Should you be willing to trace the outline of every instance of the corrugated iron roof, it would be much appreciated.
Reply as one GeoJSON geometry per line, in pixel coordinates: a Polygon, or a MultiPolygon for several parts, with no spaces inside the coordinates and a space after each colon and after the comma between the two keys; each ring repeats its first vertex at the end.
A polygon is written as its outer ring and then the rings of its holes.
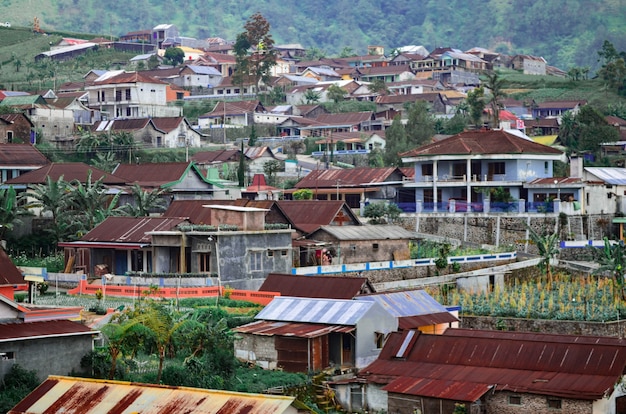
{"type": "MultiPolygon", "coordinates": [[[[443,335],[415,334],[413,330],[390,334],[378,359],[361,371],[360,375],[373,382],[390,383],[399,377],[458,382],[460,389],[470,389],[478,384],[493,385],[494,390],[506,390],[578,399],[593,400],[602,398],[611,391],[626,367],[626,339],[540,334],[536,333],[448,329],[443,335]],[[407,346],[407,351],[402,351],[403,345],[407,346]]],[[[446,395],[442,388],[440,398],[446,395]]]]}
{"type": "Polygon", "coordinates": [[[450,313],[451,312],[444,312],[430,314],[426,314],[417,316],[410,316],[400,317],[398,323],[399,328],[404,330],[409,329],[415,329],[423,327],[441,324],[446,324],[459,321],[459,319],[450,313]]]}
{"type": "Polygon", "coordinates": [[[167,83],[157,79],[146,75],[140,72],[125,72],[116,75],[109,78],[103,79],[97,79],[94,83],[94,85],[120,84],[127,83],[138,83],[161,84],[165,84],[167,83]]]}
{"type": "Polygon", "coordinates": [[[209,151],[204,151],[196,153],[191,156],[191,160],[197,164],[210,164],[239,161],[240,150],[233,150],[223,149],[225,150],[209,151]]]}
{"type": "Polygon", "coordinates": [[[332,325],[305,323],[283,322],[271,321],[258,321],[234,328],[235,332],[252,334],[266,336],[286,336],[304,338],[313,338],[325,335],[332,332],[338,332],[347,333],[356,329],[352,326],[332,325]]]}
{"type": "Polygon", "coordinates": [[[442,380],[423,378],[401,377],[382,388],[388,392],[420,396],[466,402],[474,402],[492,388],[492,385],[482,383],[466,382],[462,382],[451,380],[442,380]]]}
{"type": "Polygon", "coordinates": [[[626,168],[612,167],[585,167],[584,170],[595,176],[599,179],[606,183],[614,185],[626,185],[626,168]]]}
{"type": "Polygon", "coordinates": [[[444,313],[449,314],[444,306],[440,304],[424,290],[407,290],[409,291],[391,292],[386,292],[360,296],[356,298],[357,300],[376,301],[386,310],[396,317],[404,317],[444,313]]]}
{"type": "Polygon", "coordinates": [[[18,340],[23,340],[35,337],[70,336],[74,335],[97,334],[99,331],[94,331],[81,323],[60,319],[62,320],[54,320],[33,322],[0,324],[0,342],[10,342],[18,340]]]}
{"type": "MultiPolygon", "coordinates": [[[[129,183],[136,183],[141,186],[152,187],[163,186],[177,182],[183,179],[185,174],[192,164],[188,162],[169,162],[165,163],[126,164],[119,164],[114,172],[117,176],[122,177],[129,183]]],[[[204,179],[206,177],[199,175],[204,179]]]]}
{"type": "Polygon", "coordinates": [[[54,376],[50,377],[11,410],[8,414],[41,414],[53,412],[57,413],[110,414],[135,413],[149,414],[166,413],[208,414],[278,414],[297,412],[292,406],[295,397],[262,395],[182,387],[142,384],[118,381],[111,381],[54,376]]]}
{"type": "Polygon", "coordinates": [[[364,186],[380,185],[389,182],[401,182],[405,175],[400,169],[393,167],[385,168],[365,168],[343,169],[313,170],[299,181],[294,188],[306,188],[310,189],[321,188],[350,188],[364,186]]]}
{"type": "Polygon", "coordinates": [[[149,244],[151,241],[151,236],[146,233],[156,231],[164,231],[173,230],[179,224],[183,223],[187,219],[172,217],[109,217],[81,238],[80,241],[97,242],[136,243],[144,243],[149,244]]]}
{"type": "Polygon", "coordinates": [[[360,240],[380,240],[384,239],[393,240],[405,240],[417,238],[416,234],[405,229],[399,226],[391,225],[374,225],[352,226],[346,226],[326,225],[321,227],[320,231],[324,231],[339,241],[360,240]]]}
{"type": "Polygon", "coordinates": [[[16,267],[2,247],[0,249],[0,286],[15,285],[24,283],[24,277],[17,267],[16,267]]]}
{"type": "Polygon", "coordinates": [[[66,182],[77,180],[82,183],[86,182],[89,172],[93,172],[91,179],[93,183],[103,177],[103,184],[110,185],[122,185],[126,183],[125,179],[92,166],[78,162],[76,163],[52,163],[35,170],[27,172],[15,178],[6,181],[5,184],[9,185],[20,184],[45,184],[48,177],[56,181],[62,176],[66,182]]]}
{"type": "Polygon", "coordinates": [[[363,291],[373,291],[367,278],[361,277],[329,276],[306,276],[286,274],[270,273],[265,280],[258,291],[280,292],[281,296],[336,299],[351,299],[358,295],[363,291]]]}
{"type": "Polygon", "coordinates": [[[291,297],[280,296],[275,298],[258,314],[255,319],[264,320],[329,324],[344,325],[355,325],[374,304],[373,302],[347,300],[291,297]]]}
{"type": "Polygon", "coordinates": [[[210,205],[219,205],[245,207],[254,207],[269,210],[266,216],[270,216],[279,221],[265,221],[274,223],[278,222],[282,223],[286,223],[287,219],[278,208],[274,208],[275,204],[273,200],[259,200],[237,199],[235,200],[173,200],[163,216],[166,217],[181,217],[188,218],[191,224],[202,224],[211,225],[211,213],[210,208],[203,206],[210,205]]]}
{"type": "Polygon", "coordinates": [[[499,154],[541,154],[558,156],[562,156],[563,152],[557,149],[536,143],[532,141],[517,136],[504,130],[490,130],[484,131],[466,131],[434,143],[425,145],[401,154],[401,158],[428,157],[435,155],[468,155],[472,154],[476,155],[499,154]]]}
{"type": "Polygon", "coordinates": [[[296,229],[309,233],[317,229],[321,226],[331,224],[341,211],[345,218],[350,218],[349,222],[344,223],[344,225],[361,225],[361,223],[344,201],[324,200],[280,200],[275,203],[296,229]]]}

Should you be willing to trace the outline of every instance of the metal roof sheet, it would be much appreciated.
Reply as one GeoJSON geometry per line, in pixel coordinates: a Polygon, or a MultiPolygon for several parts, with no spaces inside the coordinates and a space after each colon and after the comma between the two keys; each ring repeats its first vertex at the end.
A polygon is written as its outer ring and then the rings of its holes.
{"type": "Polygon", "coordinates": [[[352,326],[332,325],[319,324],[286,322],[266,321],[257,321],[235,328],[234,332],[253,334],[267,336],[286,336],[304,338],[312,338],[322,336],[332,332],[348,333],[356,329],[352,326]]]}
{"type": "Polygon", "coordinates": [[[417,238],[416,234],[405,229],[399,226],[389,225],[374,225],[352,226],[340,226],[326,225],[321,227],[321,231],[328,233],[336,239],[341,241],[354,240],[380,240],[384,239],[393,240],[400,240],[417,238]]]}
{"type": "Polygon", "coordinates": [[[35,322],[15,323],[0,324],[0,342],[9,342],[28,339],[35,337],[69,336],[74,335],[97,334],[99,331],[94,331],[81,323],[75,322],[68,320],[61,319],[59,320],[39,321],[35,322]]]}
{"type": "Polygon", "coordinates": [[[387,182],[395,183],[403,181],[404,173],[399,169],[394,167],[376,168],[365,168],[343,169],[313,170],[296,184],[294,188],[306,188],[310,189],[325,188],[352,188],[362,186],[380,185],[387,182]]]}
{"type": "Polygon", "coordinates": [[[626,185],[626,168],[612,167],[584,167],[585,171],[595,176],[606,183],[614,185],[626,185]]]}
{"type": "Polygon", "coordinates": [[[378,302],[381,306],[393,315],[397,317],[403,317],[443,313],[449,314],[444,306],[440,304],[424,290],[410,290],[398,292],[387,292],[361,296],[357,297],[356,300],[374,301],[378,302]]]}
{"type": "Polygon", "coordinates": [[[179,224],[187,220],[185,218],[167,217],[109,217],[96,227],[83,236],[80,240],[84,242],[99,242],[134,243],[144,243],[148,244],[152,241],[148,232],[173,230],[179,224]]]}
{"type": "Polygon", "coordinates": [[[280,200],[275,203],[295,228],[308,233],[317,229],[321,226],[331,224],[340,213],[346,218],[350,218],[349,222],[344,223],[344,225],[361,225],[361,223],[344,201],[324,200],[280,200]]]}
{"type": "Polygon", "coordinates": [[[292,406],[295,397],[263,395],[181,387],[141,384],[118,381],[111,381],[54,376],[50,377],[9,412],[11,414],[75,413],[92,414],[107,413],[111,414],[132,413],[152,414],[161,413],[212,414],[224,413],[233,414],[279,414],[297,412],[292,406]]]}
{"type": "MultiPolygon", "coordinates": [[[[369,285],[368,279],[363,277],[327,276],[306,276],[287,274],[270,273],[265,280],[258,291],[280,292],[281,296],[338,299],[351,299],[360,294],[364,288],[365,285],[369,285]]],[[[365,290],[370,291],[371,287],[368,286],[365,290]]]]}
{"type": "Polygon", "coordinates": [[[436,313],[421,315],[400,317],[398,325],[400,329],[416,329],[422,327],[436,325],[441,324],[445,324],[453,322],[457,322],[460,320],[448,311],[436,313]]]}
{"type": "Polygon", "coordinates": [[[0,248],[0,286],[15,285],[24,283],[24,277],[6,253],[3,248],[0,248]]]}
{"type": "Polygon", "coordinates": [[[343,325],[355,325],[375,303],[371,302],[331,299],[309,298],[303,298],[279,296],[274,298],[262,311],[257,314],[256,319],[263,320],[315,323],[343,325]]]}
{"type": "Polygon", "coordinates": [[[465,388],[477,383],[494,385],[494,389],[557,396],[567,398],[593,400],[603,398],[621,377],[626,365],[626,340],[617,338],[540,334],[536,333],[448,329],[443,335],[412,334],[415,340],[408,342],[410,331],[390,334],[378,359],[361,371],[361,375],[373,382],[390,383],[398,377],[406,377],[461,382],[465,388]],[[402,353],[402,359],[397,358],[399,350],[408,343],[408,349],[402,353]]]}
{"type": "Polygon", "coordinates": [[[48,177],[56,181],[62,176],[65,181],[69,182],[75,180],[85,183],[90,170],[92,173],[92,183],[104,176],[102,183],[108,185],[125,184],[125,179],[104,171],[92,166],[78,162],[76,163],[51,163],[35,170],[30,171],[12,179],[5,181],[6,185],[19,184],[45,184],[48,177]]]}
{"type": "Polygon", "coordinates": [[[481,383],[464,382],[451,380],[442,380],[423,378],[401,377],[382,388],[387,392],[398,393],[457,401],[474,402],[492,388],[492,385],[481,383]]]}
{"type": "Polygon", "coordinates": [[[159,186],[177,182],[184,178],[186,172],[190,166],[190,162],[167,162],[165,163],[126,164],[119,164],[114,171],[116,175],[124,178],[130,183],[136,183],[140,185],[159,186]]]}

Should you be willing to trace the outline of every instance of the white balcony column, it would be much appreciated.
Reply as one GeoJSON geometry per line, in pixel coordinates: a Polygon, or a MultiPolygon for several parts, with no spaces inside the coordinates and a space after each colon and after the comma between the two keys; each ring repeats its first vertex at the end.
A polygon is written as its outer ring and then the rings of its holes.
{"type": "Polygon", "coordinates": [[[436,212],[437,210],[438,197],[437,193],[438,171],[438,162],[436,159],[433,163],[433,203],[434,201],[433,211],[436,212]]]}
{"type": "Polygon", "coordinates": [[[465,176],[466,190],[467,212],[471,211],[472,194],[471,177],[471,159],[468,158],[466,161],[466,171],[465,176]]]}

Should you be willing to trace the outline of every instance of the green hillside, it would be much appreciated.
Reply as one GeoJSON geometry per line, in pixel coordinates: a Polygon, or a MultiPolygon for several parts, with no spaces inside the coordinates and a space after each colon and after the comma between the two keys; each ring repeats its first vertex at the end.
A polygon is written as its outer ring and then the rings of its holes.
{"type": "Polygon", "coordinates": [[[49,31],[60,30],[118,36],[131,31],[147,29],[163,23],[175,23],[183,36],[202,38],[217,36],[233,40],[251,14],[259,10],[271,23],[273,36],[278,43],[300,43],[307,48],[315,47],[333,56],[348,46],[357,53],[365,53],[366,45],[383,45],[388,49],[411,44],[422,44],[431,50],[438,46],[451,46],[465,50],[477,46],[492,48],[502,52],[531,54],[545,57],[549,63],[567,70],[573,66],[588,66],[593,70],[597,65],[597,51],[607,38],[620,50],[626,50],[626,0],[547,0],[543,1],[511,0],[398,0],[391,1],[369,0],[320,0],[316,2],[289,0],[280,0],[218,2],[214,0],[137,0],[121,4],[116,0],[3,0],[0,5],[0,20],[10,21],[14,25],[30,27],[35,16],[39,18],[42,29],[49,31]]]}

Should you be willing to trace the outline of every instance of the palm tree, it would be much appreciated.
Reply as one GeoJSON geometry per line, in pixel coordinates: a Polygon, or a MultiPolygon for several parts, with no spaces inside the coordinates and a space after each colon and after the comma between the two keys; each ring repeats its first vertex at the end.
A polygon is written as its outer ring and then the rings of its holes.
{"type": "Polygon", "coordinates": [[[7,188],[0,189],[0,238],[2,238],[7,230],[12,230],[14,222],[17,218],[18,213],[17,204],[18,199],[15,190],[11,185],[7,188]]]}
{"type": "Polygon", "coordinates": [[[92,170],[90,170],[87,178],[84,184],[78,180],[74,180],[71,184],[72,188],[70,200],[70,205],[74,211],[83,217],[86,232],[93,229],[96,225],[107,217],[114,214],[119,198],[119,193],[112,198],[107,193],[106,189],[103,184],[104,176],[95,181],[92,181],[92,170]]]}
{"type": "Polygon", "coordinates": [[[597,274],[610,273],[613,279],[613,289],[614,299],[620,298],[622,300],[626,299],[626,296],[624,290],[624,276],[625,270],[624,268],[626,252],[626,247],[623,242],[615,243],[610,242],[607,237],[604,237],[604,247],[599,255],[598,254],[597,261],[600,266],[595,272],[597,274]]]}
{"type": "Polygon", "coordinates": [[[150,191],[143,189],[138,184],[134,184],[131,188],[131,195],[133,199],[133,202],[123,205],[120,209],[126,215],[134,217],[149,216],[151,212],[162,211],[165,209],[166,205],[165,201],[162,197],[164,193],[164,190],[160,188],[156,188],[150,191]]]}
{"type": "Polygon", "coordinates": [[[29,197],[35,200],[27,205],[27,208],[41,208],[43,212],[50,212],[53,224],[52,231],[54,234],[56,242],[60,241],[63,235],[65,226],[61,219],[67,208],[70,196],[70,190],[69,185],[62,176],[56,181],[47,175],[45,184],[37,184],[30,187],[29,197]]]}
{"type": "Polygon", "coordinates": [[[120,159],[125,161],[127,158],[130,164],[132,160],[132,151],[137,149],[138,147],[133,135],[128,132],[118,132],[113,134],[111,138],[112,150],[118,154],[120,159]]]}
{"type": "Polygon", "coordinates": [[[532,228],[528,226],[529,235],[532,242],[536,245],[539,254],[543,259],[539,265],[542,271],[547,277],[547,283],[548,289],[551,289],[553,277],[552,278],[551,264],[551,260],[556,257],[559,252],[559,238],[557,232],[550,234],[544,232],[541,234],[537,232],[532,228]]]}
{"type": "Polygon", "coordinates": [[[488,72],[485,86],[491,92],[487,99],[487,103],[490,107],[492,113],[493,121],[492,128],[499,128],[499,112],[502,107],[501,101],[506,95],[503,90],[504,86],[504,79],[500,78],[497,72],[488,72]]]}
{"type": "Polygon", "coordinates": [[[101,330],[106,339],[109,353],[111,360],[111,365],[109,371],[108,379],[112,380],[114,378],[117,367],[117,362],[118,358],[126,347],[127,338],[138,329],[141,329],[140,320],[130,319],[122,323],[110,323],[103,326],[101,330]]]}

